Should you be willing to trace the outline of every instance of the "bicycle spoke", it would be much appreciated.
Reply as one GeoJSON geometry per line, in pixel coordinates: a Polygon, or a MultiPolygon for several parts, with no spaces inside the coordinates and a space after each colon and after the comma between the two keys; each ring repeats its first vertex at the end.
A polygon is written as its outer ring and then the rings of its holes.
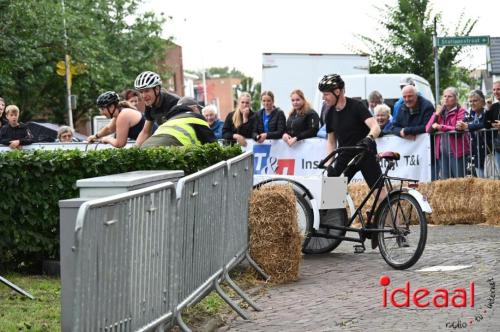
{"type": "Polygon", "coordinates": [[[401,193],[396,196],[391,197],[389,203],[385,203],[384,207],[380,213],[378,222],[379,228],[383,226],[386,229],[391,229],[391,233],[381,233],[379,236],[379,245],[380,251],[388,264],[395,268],[408,268],[416,262],[422,253],[426,238],[426,225],[425,216],[414,198],[407,194],[401,193]]]}

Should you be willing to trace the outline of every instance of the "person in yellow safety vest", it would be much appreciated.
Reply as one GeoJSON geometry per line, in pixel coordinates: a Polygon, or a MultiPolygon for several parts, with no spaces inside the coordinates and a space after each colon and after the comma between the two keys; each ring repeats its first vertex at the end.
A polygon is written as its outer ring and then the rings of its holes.
{"type": "Polygon", "coordinates": [[[147,139],[141,146],[143,148],[162,146],[179,146],[200,145],[217,141],[205,118],[199,112],[195,114],[191,98],[182,98],[177,105],[172,108],[170,112],[173,115],[157,129],[152,136],[147,139]]]}

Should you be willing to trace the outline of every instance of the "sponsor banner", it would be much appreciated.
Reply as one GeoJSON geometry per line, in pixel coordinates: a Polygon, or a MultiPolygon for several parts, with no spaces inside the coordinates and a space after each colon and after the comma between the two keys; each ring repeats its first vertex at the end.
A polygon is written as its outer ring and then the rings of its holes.
{"type": "MultiPolygon", "coordinates": [[[[260,144],[252,140],[247,140],[247,144],[246,151],[253,151],[254,155],[254,174],[273,174],[303,176],[320,174],[321,170],[317,168],[320,160],[326,156],[326,140],[319,138],[310,138],[312,139],[303,140],[290,147],[283,140],[266,140],[264,143],[260,144]]],[[[430,139],[428,134],[422,134],[417,136],[415,141],[403,139],[392,135],[387,136],[377,139],[377,148],[379,152],[386,151],[392,151],[400,153],[401,159],[397,161],[395,169],[389,173],[392,176],[416,179],[423,182],[431,182],[430,139]]],[[[362,176],[359,171],[354,177],[353,181],[358,181],[362,180],[362,176]]],[[[386,163],[381,160],[381,166],[384,171],[386,163]]]]}

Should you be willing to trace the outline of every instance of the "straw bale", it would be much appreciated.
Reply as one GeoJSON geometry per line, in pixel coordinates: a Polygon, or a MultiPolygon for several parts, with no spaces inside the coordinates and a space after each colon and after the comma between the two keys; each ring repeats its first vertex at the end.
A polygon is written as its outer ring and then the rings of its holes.
{"type": "Polygon", "coordinates": [[[484,217],[486,223],[492,225],[500,225],[500,180],[482,180],[477,182],[477,186],[481,187],[482,195],[482,213],[484,217]]]}
{"type": "MultiPolygon", "coordinates": [[[[352,183],[348,185],[348,191],[353,201],[355,208],[359,207],[362,202],[368,193],[369,189],[365,182],[355,182],[357,183],[352,183]]],[[[373,195],[366,203],[362,210],[362,211],[366,223],[366,212],[370,210],[374,202],[373,195]]],[[[353,225],[354,226],[360,226],[359,219],[357,217],[353,225]]],[[[355,211],[351,211],[352,214],[355,211]]]]}
{"type": "Polygon", "coordinates": [[[476,184],[486,180],[474,178],[459,178],[455,179],[440,180],[431,182],[431,193],[428,198],[433,210],[432,217],[434,224],[474,224],[483,223],[485,219],[482,213],[482,186],[476,184]]]}
{"type": "Polygon", "coordinates": [[[299,230],[297,219],[296,198],[290,185],[277,185],[269,184],[253,191],[250,199],[249,216],[250,238],[250,255],[271,277],[270,281],[274,283],[281,283],[298,280],[301,254],[302,237],[299,230]]]}

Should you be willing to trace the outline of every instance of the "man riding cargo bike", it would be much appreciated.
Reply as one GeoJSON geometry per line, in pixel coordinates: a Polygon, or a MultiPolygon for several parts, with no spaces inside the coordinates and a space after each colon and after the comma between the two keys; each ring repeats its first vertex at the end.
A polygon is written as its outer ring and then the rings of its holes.
{"type": "Polygon", "coordinates": [[[378,247],[385,261],[395,269],[407,269],[417,262],[423,252],[427,236],[427,226],[425,212],[430,213],[431,209],[425,198],[416,189],[418,181],[388,176],[388,172],[393,169],[400,156],[395,152],[385,152],[378,155],[375,140],[381,132],[375,119],[361,102],[345,96],[344,83],[340,75],[330,74],[323,77],[320,81],[318,87],[323,94],[323,100],[330,109],[326,118],[327,144],[328,156],[319,163],[318,168],[325,170],[328,176],[301,177],[297,176],[270,176],[257,178],[258,186],[268,183],[284,182],[291,183],[296,195],[299,218],[304,233],[303,252],[307,254],[327,253],[333,250],[344,240],[358,243],[355,247],[355,253],[365,252],[364,241],[371,238],[372,249],[378,247]],[[371,190],[356,209],[347,191],[347,184],[359,170],[371,190]],[[365,218],[361,210],[374,193],[374,201],[365,218]],[[386,160],[387,168],[382,172],[379,162],[380,158],[386,160]],[[346,231],[359,233],[359,237],[345,237],[346,231]],[[360,228],[350,227],[356,217],[360,223],[360,228]],[[410,188],[403,187],[404,182],[408,182],[410,188]]]}

